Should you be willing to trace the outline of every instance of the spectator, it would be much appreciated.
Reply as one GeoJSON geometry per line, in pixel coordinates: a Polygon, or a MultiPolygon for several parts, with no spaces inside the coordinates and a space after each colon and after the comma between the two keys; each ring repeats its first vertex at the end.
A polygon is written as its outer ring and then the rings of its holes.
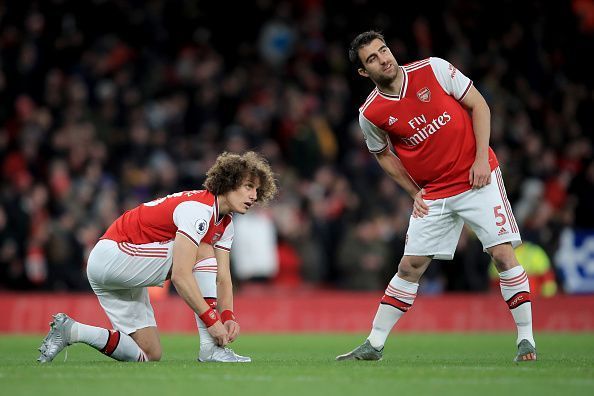
{"type": "MultiPolygon", "coordinates": [[[[356,1],[335,6],[332,2],[249,2],[235,4],[230,15],[222,2],[198,4],[192,0],[139,2],[100,1],[81,8],[75,0],[35,2],[5,2],[0,12],[0,206],[4,208],[6,225],[0,233],[1,288],[76,289],[90,246],[121,211],[170,191],[188,189],[202,182],[203,174],[215,160],[210,153],[254,149],[268,153],[273,167],[288,175],[281,183],[282,195],[271,214],[286,251],[297,254],[300,275],[307,283],[336,285],[342,277],[338,263],[339,246],[362,211],[371,206],[385,209],[386,234],[394,238],[391,255],[397,255],[404,238],[395,217],[408,218],[409,205],[394,204],[403,194],[387,187],[380,169],[361,147],[355,109],[368,92],[365,83],[351,78],[345,48],[356,30],[372,27],[382,29],[405,63],[431,53],[451,60],[470,75],[493,109],[491,141],[506,175],[507,192],[517,214],[523,230],[551,256],[557,247],[559,230],[564,226],[593,227],[591,184],[592,111],[594,82],[587,65],[573,54],[593,52],[589,1],[574,1],[560,5],[543,1],[514,3],[514,14],[499,4],[475,3],[470,13],[464,2],[443,2],[419,13],[415,6],[384,4],[374,9],[356,1]],[[243,26],[241,35],[226,35],[228,26],[243,26]],[[53,242],[69,248],[59,255],[53,242]],[[225,14],[225,25],[213,16],[225,14]],[[59,267],[70,275],[56,275],[59,267]]],[[[454,286],[444,267],[435,274],[443,290],[475,287],[469,277],[454,286]]]]}
{"type": "Polygon", "coordinates": [[[279,265],[276,244],[277,246],[277,239],[276,228],[270,216],[266,209],[254,208],[253,210],[244,215],[234,217],[235,232],[237,235],[234,242],[232,253],[232,261],[234,274],[239,281],[267,281],[272,279],[276,275],[279,270],[279,265]]]}

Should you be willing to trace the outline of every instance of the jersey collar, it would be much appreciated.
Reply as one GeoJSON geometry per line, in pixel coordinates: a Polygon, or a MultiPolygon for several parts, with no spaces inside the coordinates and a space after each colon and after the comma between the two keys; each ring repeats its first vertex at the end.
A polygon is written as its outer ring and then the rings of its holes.
{"type": "Polygon", "coordinates": [[[405,96],[408,85],[408,77],[406,72],[402,66],[399,66],[400,71],[403,73],[403,79],[399,94],[395,95],[382,92],[378,87],[377,90],[379,94],[379,95],[386,99],[391,100],[400,100],[405,96]]]}
{"type": "Polygon", "coordinates": [[[220,217],[219,212],[219,202],[218,195],[215,195],[214,206],[214,223],[215,225],[219,225],[225,216],[220,217]]]}

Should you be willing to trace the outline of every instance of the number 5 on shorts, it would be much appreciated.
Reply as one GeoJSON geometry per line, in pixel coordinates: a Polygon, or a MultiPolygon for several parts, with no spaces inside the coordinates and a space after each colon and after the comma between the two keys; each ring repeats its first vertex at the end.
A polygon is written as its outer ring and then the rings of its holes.
{"type": "Polygon", "coordinates": [[[500,205],[493,207],[495,218],[499,220],[497,221],[496,222],[496,226],[503,226],[507,221],[507,220],[504,214],[500,212],[501,208],[501,205],[500,205]]]}

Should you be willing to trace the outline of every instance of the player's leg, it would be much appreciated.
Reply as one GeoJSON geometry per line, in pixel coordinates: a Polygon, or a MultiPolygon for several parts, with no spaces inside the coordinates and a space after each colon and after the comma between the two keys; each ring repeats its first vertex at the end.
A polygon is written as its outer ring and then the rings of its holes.
{"type": "Polygon", "coordinates": [[[84,343],[117,360],[126,361],[136,361],[159,360],[161,356],[161,347],[153,311],[146,286],[162,285],[167,275],[167,271],[171,264],[172,243],[158,243],[141,245],[121,244],[108,240],[100,240],[90,254],[87,267],[88,279],[102,307],[112,323],[114,330],[78,323],[64,314],[58,314],[47,337],[61,341],[52,343],[58,347],[49,348],[44,340],[42,347],[47,353],[42,352],[41,360],[50,361],[66,346],[78,342],[84,343]],[[141,345],[136,344],[135,337],[141,345]]]}
{"type": "Polygon", "coordinates": [[[418,282],[430,263],[432,258],[452,259],[463,224],[461,220],[447,209],[445,199],[436,201],[428,201],[429,209],[429,215],[422,218],[411,218],[407,235],[405,253],[398,267],[398,271],[389,284],[381,300],[372,325],[372,329],[365,343],[349,353],[337,356],[337,360],[378,360],[382,358],[383,347],[391,330],[402,316],[408,311],[414,302],[418,288],[418,282]]]}
{"type": "Polygon", "coordinates": [[[112,323],[113,329],[106,329],[77,322],[69,318],[72,322],[70,333],[69,344],[76,343],[84,343],[91,346],[107,356],[120,361],[157,361],[161,359],[162,351],[153,311],[148,296],[148,290],[144,288],[125,290],[101,290],[93,287],[101,305],[112,323]]]}
{"type": "Polygon", "coordinates": [[[171,265],[173,243],[155,243],[140,245],[136,245],[124,243],[118,245],[110,241],[111,245],[108,251],[109,259],[102,262],[102,276],[96,276],[94,269],[99,261],[89,259],[88,272],[90,283],[113,326],[108,344],[119,342],[115,348],[100,351],[105,354],[117,360],[134,361],[157,361],[161,359],[162,349],[147,286],[161,286],[167,277],[167,272],[171,265]]]}
{"type": "Polygon", "coordinates": [[[156,326],[151,326],[149,327],[141,328],[130,334],[130,336],[140,350],[144,352],[147,360],[152,361],[159,361],[162,356],[162,348],[159,334],[158,330],[156,326]]]}
{"type": "MultiPolygon", "coordinates": [[[[217,302],[217,288],[216,284],[217,268],[217,264],[212,246],[207,244],[200,244],[198,251],[198,257],[193,272],[202,294],[211,307],[216,310],[217,302]]],[[[235,354],[232,349],[219,347],[208,331],[204,322],[195,314],[195,318],[199,332],[200,342],[200,348],[198,360],[201,362],[250,362],[251,358],[235,354]]]]}
{"type": "MultiPolygon", "coordinates": [[[[217,263],[215,257],[212,256],[208,257],[200,257],[194,266],[193,273],[199,288],[203,296],[212,309],[216,310],[217,304],[217,289],[216,285],[217,267],[217,263]]],[[[208,348],[216,343],[212,336],[208,332],[205,323],[201,320],[197,314],[194,314],[199,334],[201,351],[208,348]]],[[[199,251],[204,251],[205,249],[199,247],[199,251]]],[[[201,247],[207,245],[201,243],[201,247]]],[[[212,253],[212,248],[210,250],[212,253]]]]}
{"type": "MultiPolygon", "coordinates": [[[[118,260],[119,270],[123,264],[119,261],[127,259],[132,256],[119,257],[122,253],[114,248],[115,244],[111,241],[100,241],[91,253],[88,261],[87,272],[89,281],[98,298],[101,305],[107,314],[116,330],[112,330],[80,323],[62,313],[55,315],[50,331],[44,340],[40,348],[41,355],[38,360],[42,362],[50,362],[65,347],[74,343],[84,343],[117,360],[128,361],[160,360],[161,352],[158,334],[154,338],[143,334],[142,339],[147,349],[146,353],[129,335],[139,330],[156,326],[152,309],[146,288],[140,288],[109,290],[116,283],[110,276],[109,272],[123,273],[115,270],[109,265],[118,260]],[[111,281],[111,285],[106,284],[107,277],[111,281]]],[[[156,335],[156,328],[152,333],[156,335]]],[[[141,335],[147,331],[141,331],[141,335]]]]}
{"type": "Polygon", "coordinates": [[[517,338],[518,352],[515,361],[527,361],[536,360],[536,345],[533,334],[530,289],[528,278],[523,268],[518,262],[510,243],[503,244],[494,246],[487,249],[492,258],[499,273],[501,294],[508,306],[516,324],[517,330],[517,338]]]}
{"type": "Polygon", "coordinates": [[[431,262],[431,257],[419,256],[403,256],[398,268],[398,272],[391,280],[388,285],[382,298],[372,325],[372,329],[368,339],[371,345],[378,350],[382,349],[391,330],[400,318],[407,312],[414,302],[417,294],[419,280],[431,262]]]}
{"type": "Polygon", "coordinates": [[[398,268],[397,274],[393,277],[385,291],[385,293],[381,300],[372,323],[372,329],[366,341],[361,345],[350,352],[342,355],[337,356],[336,360],[381,360],[384,345],[389,334],[398,321],[409,309],[412,305],[416,296],[418,287],[418,281],[427,268],[431,261],[431,257],[419,256],[403,256],[398,268]]]}
{"type": "Polygon", "coordinates": [[[116,330],[110,330],[103,328],[88,325],[77,322],[63,313],[54,314],[54,320],[50,323],[51,329],[39,349],[41,353],[37,360],[42,363],[46,363],[50,362],[66,347],[75,343],[84,343],[91,346],[106,355],[121,361],[147,361],[149,358],[133,339],[126,334],[116,330]]]}
{"type": "Polygon", "coordinates": [[[41,354],[37,361],[44,363],[51,362],[59,353],[64,348],[75,343],[84,343],[96,349],[106,355],[120,361],[137,361],[160,360],[160,345],[157,338],[157,347],[154,341],[149,343],[149,336],[142,336],[142,344],[138,344],[132,337],[123,332],[84,324],[77,322],[64,313],[57,313],[50,325],[50,331],[44,340],[40,349],[41,354]],[[139,345],[143,345],[150,354],[145,353],[139,345]]]}
{"type": "Polygon", "coordinates": [[[491,173],[492,183],[478,190],[474,190],[461,195],[453,201],[458,213],[471,227],[481,241],[486,252],[490,254],[494,261],[500,276],[500,284],[502,296],[508,305],[517,327],[518,335],[517,339],[518,351],[517,360],[536,360],[535,342],[532,331],[532,318],[530,296],[530,289],[527,275],[515,256],[513,248],[521,243],[521,237],[506,194],[504,185],[500,170],[498,168],[491,173]]]}

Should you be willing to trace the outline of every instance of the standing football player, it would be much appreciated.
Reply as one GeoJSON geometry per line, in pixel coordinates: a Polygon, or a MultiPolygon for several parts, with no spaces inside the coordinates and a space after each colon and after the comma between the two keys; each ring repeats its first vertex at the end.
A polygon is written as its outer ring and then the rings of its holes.
{"type": "Polygon", "coordinates": [[[361,76],[369,78],[376,86],[359,110],[359,121],[367,146],[385,172],[409,194],[414,202],[406,239],[405,250],[396,274],[387,286],[372,324],[372,330],[365,343],[348,353],[338,356],[336,360],[378,360],[382,358],[384,344],[393,326],[412,305],[417,294],[418,282],[432,259],[452,260],[464,222],[472,228],[495,263],[499,273],[501,293],[509,308],[517,326],[517,361],[537,360],[533,334],[529,283],[525,271],[516,259],[513,248],[521,243],[520,234],[509,203],[496,156],[489,146],[490,126],[490,110],[485,100],[466,76],[445,60],[432,57],[400,67],[380,32],[369,31],[359,34],[352,42],[348,55],[361,76]]]}
{"type": "Polygon", "coordinates": [[[267,202],[273,198],[277,189],[272,171],[264,158],[252,151],[241,155],[222,153],[206,174],[205,190],[184,191],[145,203],[125,213],[112,224],[90,253],[87,269],[88,279],[102,307],[112,323],[113,331],[77,322],[63,313],[55,314],[50,331],[41,344],[38,361],[44,363],[52,361],[60,351],[70,344],[81,342],[91,346],[108,356],[121,361],[158,361],[163,353],[152,307],[149,300],[147,286],[161,286],[169,277],[179,294],[198,317],[199,325],[205,329],[202,336],[211,341],[208,346],[201,346],[199,361],[246,362],[252,359],[236,354],[225,346],[239,335],[240,328],[233,313],[233,297],[230,270],[230,253],[234,232],[232,218],[233,213],[245,214],[255,202],[267,202]],[[207,268],[216,270],[217,287],[210,285],[215,279],[203,281],[194,277],[194,269],[201,271],[207,268]],[[199,287],[198,282],[210,284],[206,291],[199,287]],[[218,312],[211,301],[215,296],[218,300],[218,312]],[[212,265],[212,255],[217,265],[212,265]]]}

